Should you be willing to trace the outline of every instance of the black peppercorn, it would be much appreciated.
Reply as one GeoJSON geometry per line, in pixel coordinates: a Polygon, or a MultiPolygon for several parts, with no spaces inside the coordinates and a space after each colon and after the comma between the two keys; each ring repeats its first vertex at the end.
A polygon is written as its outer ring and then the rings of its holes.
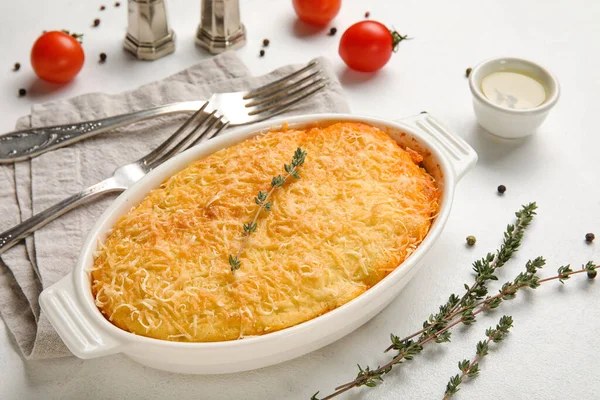
{"type": "Polygon", "coordinates": [[[95,20],[94,18],[93,25],[95,27],[99,26],[100,22],[100,19],[96,18],[95,20]]]}
{"type": "Polygon", "coordinates": [[[370,12],[368,11],[366,12],[365,13],[365,18],[369,18],[370,16],[370,12]]]}
{"type": "Polygon", "coordinates": [[[263,45],[264,47],[268,47],[270,43],[269,39],[264,39],[263,41],[263,45]]]}
{"type": "Polygon", "coordinates": [[[594,270],[589,270],[587,271],[587,275],[589,279],[593,279],[597,276],[597,272],[594,268],[594,270]]]}
{"type": "Polygon", "coordinates": [[[506,186],[504,185],[499,185],[497,189],[498,193],[500,194],[504,194],[506,191],[506,186]]]}
{"type": "Polygon", "coordinates": [[[473,246],[476,242],[476,237],[471,235],[469,236],[467,236],[466,241],[469,246],[473,246]]]}
{"type": "Polygon", "coordinates": [[[469,67],[469,68],[466,69],[465,76],[468,78],[470,75],[472,70],[473,69],[469,67]]]}
{"type": "Polygon", "coordinates": [[[117,7],[121,6],[120,5],[120,3],[119,2],[115,2],[114,6],[117,7]]]}
{"type": "Polygon", "coordinates": [[[17,71],[19,70],[21,66],[20,63],[19,64],[18,62],[14,64],[13,71],[17,71]]]}
{"type": "Polygon", "coordinates": [[[104,53],[100,53],[99,57],[100,59],[100,63],[104,63],[106,61],[107,57],[108,56],[104,53]]]}
{"type": "Polygon", "coordinates": [[[265,55],[265,51],[261,49],[259,53],[260,57],[263,57],[265,55]]]}
{"type": "Polygon", "coordinates": [[[591,243],[593,242],[595,238],[595,234],[593,233],[588,233],[585,235],[585,239],[587,243],[591,243]]]}
{"type": "Polygon", "coordinates": [[[24,97],[27,93],[26,89],[22,88],[18,90],[19,97],[24,97]]]}
{"type": "Polygon", "coordinates": [[[100,6],[100,11],[101,11],[105,10],[105,6],[103,5],[100,6]]]}
{"type": "Polygon", "coordinates": [[[336,27],[332,27],[329,32],[328,35],[331,36],[335,35],[337,31],[337,28],[336,27]]]}

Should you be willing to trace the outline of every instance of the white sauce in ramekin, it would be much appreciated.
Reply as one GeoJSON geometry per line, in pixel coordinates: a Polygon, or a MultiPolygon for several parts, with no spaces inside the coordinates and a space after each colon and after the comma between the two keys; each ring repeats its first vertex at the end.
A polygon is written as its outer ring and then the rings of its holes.
{"type": "Polygon", "coordinates": [[[499,71],[489,74],[482,79],[481,85],[481,89],[486,98],[498,106],[511,109],[529,109],[534,108],[542,104],[546,100],[547,96],[545,87],[535,79],[523,74],[516,72],[499,71]]]}

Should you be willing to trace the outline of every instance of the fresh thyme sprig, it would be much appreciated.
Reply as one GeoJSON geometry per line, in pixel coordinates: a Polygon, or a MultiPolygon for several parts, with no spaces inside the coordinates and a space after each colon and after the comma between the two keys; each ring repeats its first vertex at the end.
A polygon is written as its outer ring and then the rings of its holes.
{"type": "Polygon", "coordinates": [[[466,283],[464,286],[466,290],[465,294],[460,298],[454,294],[451,295],[446,303],[439,307],[439,312],[435,314],[430,315],[429,319],[422,324],[424,328],[402,339],[400,339],[392,337],[392,343],[385,351],[393,350],[395,342],[403,342],[420,335],[428,336],[444,328],[453,314],[460,308],[466,307],[470,304],[482,299],[487,293],[486,282],[499,279],[494,274],[497,269],[503,267],[520,247],[524,234],[525,230],[531,222],[536,214],[537,204],[533,202],[522,207],[522,209],[516,212],[517,221],[513,224],[509,224],[504,234],[504,239],[502,244],[495,254],[489,253],[481,259],[473,262],[473,269],[476,275],[474,283],[470,286],[466,283]]]}
{"type": "Polygon", "coordinates": [[[597,277],[597,270],[600,266],[591,261],[582,266],[580,270],[571,270],[569,266],[562,266],[558,268],[558,274],[551,277],[540,279],[536,272],[546,263],[542,256],[537,258],[527,261],[525,271],[518,274],[514,280],[505,283],[496,295],[487,297],[483,300],[477,303],[473,301],[464,307],[457,310],[453,313],[450,322],[442,329],[426,337],[422,337],[416,342],[412,340],[401,341],[393,335],[394,348],[399,353],[387,363],[374,369],[359,366],[359,372],[354,380],[337,387],[333,393],[320,399],[313,395],[313,400],[329,400],[353,388],[363,386],[374,387],[383,380],[382,376],[390,372],[394,366],[402,364],[404,360],[410,361],[423,350],[423,346],[429,342],[441,343],[450,341],[449,330],[459,324],[469,325],[475,322],[477,315],[487,310],[499,307],[503,301],[515,299],[519,290],[526,287],[535,289],[544,283],[554,280],[559,280],[562,284],[573,275],[586,273],[589,280],[597,277]]]}
{"type": "MultiPolygon", "coordinates": [[[[588,279],[596,279],[598,266],[590,261],[577,271],[573,271],[569,265],[559,267],[557,275],[549,278],[541,279],[535,275],[536,270],[534,266],[530,265],[526,266],[526,272],[518,275],[513,282],[509,282],[504,284],[499,294],[478,304],[490,304],[490,308],[494,308],[498,306],[502,300],[509,300],[515,298],[517,292],[520,288],[527,287],[535,289],[545,282],[558,279],[563,285],[572,275],[586,272],[588,279]]],[[[449,399],[460,390],[458,387],[463,381],[465,377],[471,377],[476,376],[479,372],[479,360],[483,357],[488,354],[488,346],[491,341],[496,343],[502,341],[505,335],[513,325],[512,317],[503,316],[495,329],[489,328],[486,332],[487,340],[478,342],[475,360],[471,362],[464,360],[458,363],[459,370],[461,370],[462,374],[451,377],[447,385],[443,400],[449,399]]]]}
{"type": "Polygon", "coordinates": [[[257,221],[260,213],[263,209],[268,212],[272,209],[272,203],[268,201],[271,196],[276,189],[283,186],[289,177],[297,179],[301,178],[297,169],[304,164],[306,157],[306,152],[299,147],[297,147],[290,164],[284,164],[285,176],[279,175],[273,177],[270,184],[271,188],[268,192],[259,191],[257,196],[254,199],[255,203],[259,206],[252,221],[243,225],[243,234],[244,238],[236,255],[229,254],[228,260],[233,273],[241,267],[240,257],[249,239],[250,234],[256,231],[257,227],[257,221]]]}
{"type": "Polygon", "coordinates": [[[526,228],[531,222],[538,206],[534,202],[524,206],[514,214],[517,218],[515,225],[508,225],[504,235],[503,243],[494,255],[490,253],[480,260],[475,262],[473,266],[476,273],[474,285],[464,284],[466,291],[462,298],[453,293],[446,303],[439,307],[439,312],[434,315],[430,315],[428,320],[423,323],[422,329],[402,339],[393,334],[389,335],[392,343],[384,352],[394,349],[399,353],[385,366],[372,370],[368,367],[363,370],[359,365],[359,372],[357,378],[353,381],[336,388],[336,392],[322,400],[331,398],[352,388],[364,385],[375,386],[377,382],[383,380],[381,376],[389,372],[389,367],[400,363],[404,359],[410,360],[423,349],[422,345],[432,340],[438,343],[450,342],[451,334],[448,330],[457,324],[462,322],[468,325],[474,322],[473,312],[477,299],[481,299],[487,294],[486,281],[494,279],[493,272],[497,268],[501,267],[509,260],[520,245],[526,228]],[[450,324],[452,319],[459,314],[463,315],[460,320],[450,324]],[[417,340],[412,339],[419,336],[417,340]]]}
{"type": "Polygon", "coordinates": [[[504,315],[500,320],[495,329],[491,327],[486,330],[486,340],[482,341],[479,341],[476,347],[476,357],[471,361],[466,359],[462,361],[458,362],[458,367],[461,373],[450,378],[447,384],[443,399],[446,400],[450,398],[460,390],[459,385],[464,381],[465,377],[469,378],[474,377],[479,373],[479,361],[488,354],[490,342],[498,343],[502,341],[513,325],[513,321],[512,317],[504,315]]]}

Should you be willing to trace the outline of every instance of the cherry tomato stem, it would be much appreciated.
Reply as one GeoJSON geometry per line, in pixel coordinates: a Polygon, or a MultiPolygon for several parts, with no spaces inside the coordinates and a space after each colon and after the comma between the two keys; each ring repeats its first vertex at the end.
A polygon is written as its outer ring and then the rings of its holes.
{"type": "Polygon", "coordinates": [[[401,41],[406,40],[410,40],[407,35],[402,36],[401,34],[394,30],[391,30],[390,32],[392,36],[393,44],[393,51],[396,52],[401,41]]]}

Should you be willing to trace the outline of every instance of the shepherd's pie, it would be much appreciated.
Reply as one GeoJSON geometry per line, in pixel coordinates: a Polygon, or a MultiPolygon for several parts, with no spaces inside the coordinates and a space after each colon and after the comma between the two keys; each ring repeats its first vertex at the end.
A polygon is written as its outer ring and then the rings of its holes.
{"type": "Polygon", "coordinates": [[[264,334],[293,326],[321,315],[346,303],[367,290],[396,268],[413,252],[425,237],[438,210],[440,191],[435,180],[421,165],[422,156],[415,151],[401,147],[385,133],[374,127],[360,123],[339,122],[328,126],[303,129],[284,128],[265,133],[196,161],[167,180],[119,220],[96,253],[92,275],[92,288],[97,307],[115,325],[129,332],[158,339],[197,342],[223,341],[264,334]],[[257,193],[269,189],[272,177],[284,173],[283,165],[289,162],[298,146],[308,153],[305,162],[298,170],[300,179],[290,179],[273,193],[271,212],[260,212],[257,225],[240,257],[242,267],[233,273],[227,257],[238,250],[243,239],[242,226],[252,220],[259,206],[253,201],[257,193]]]}

